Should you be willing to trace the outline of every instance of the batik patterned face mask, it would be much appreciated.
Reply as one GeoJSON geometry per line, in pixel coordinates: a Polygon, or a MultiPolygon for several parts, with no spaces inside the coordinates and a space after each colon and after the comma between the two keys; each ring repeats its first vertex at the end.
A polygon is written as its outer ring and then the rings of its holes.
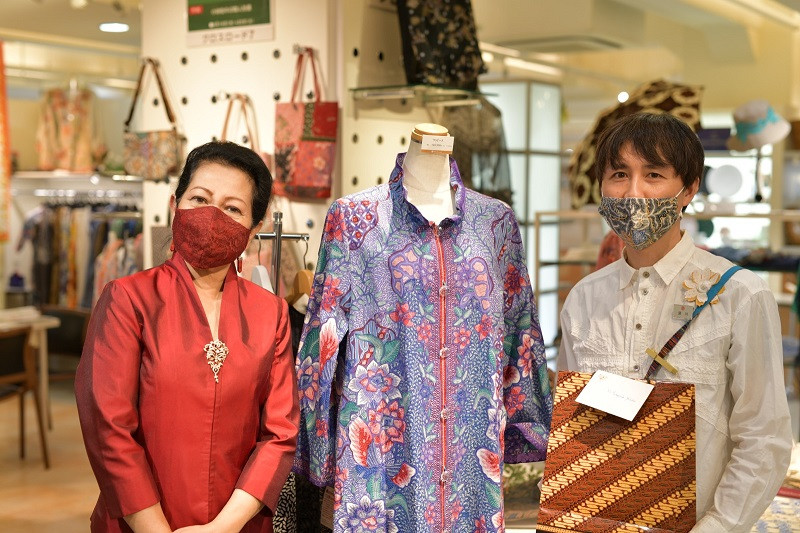
{"type": "Polygon", "coordinates": [[[603,196],[598,211],[605,219],[611,228],[626,244],[637,250],[641,250],[648,247],[664,236],[680,217],[680,211],[678,207],[678,198],[684,187],[675,196],[664,198],[618,198],[603,196]]]}

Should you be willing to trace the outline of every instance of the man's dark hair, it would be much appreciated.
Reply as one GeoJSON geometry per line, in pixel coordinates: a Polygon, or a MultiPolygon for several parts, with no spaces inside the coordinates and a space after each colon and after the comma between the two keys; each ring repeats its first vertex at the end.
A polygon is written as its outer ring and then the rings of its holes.
{"type": "Polygon", "coordinates": [[[687,187],[697,179],[702,179],[704,164],[704,151],[698,137],[684,121],[668,113],[651,113],[641,112],[623,117],[612,124],[601,133],[598,139],[595,160],[596,177],[600,183],[607,167],[619,168],[620,164],[620,151],[625,144],[630,142],[634,152],[651,164],[661,166],[671,165],[687,187]]]}

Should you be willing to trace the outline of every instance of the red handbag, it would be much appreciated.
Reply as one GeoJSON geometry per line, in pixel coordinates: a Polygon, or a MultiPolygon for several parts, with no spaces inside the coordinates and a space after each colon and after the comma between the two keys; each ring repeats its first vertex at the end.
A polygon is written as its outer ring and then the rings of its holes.
{"type": "Polygon", "coordinates": [[[338,102],[322,101],[321,88],[318,72],[319,66],[313,48],[305,48],[300,52],[296,65],[291,102],[276,104],[275,157],[275,174],[274,191],[276,195],[304,199],[322,199],[331,197],[332,174],[335,160],[338,121],[338,102]],[[306,64],[310,64],[314,83],[314,102],[300,102],[306,64]]]}

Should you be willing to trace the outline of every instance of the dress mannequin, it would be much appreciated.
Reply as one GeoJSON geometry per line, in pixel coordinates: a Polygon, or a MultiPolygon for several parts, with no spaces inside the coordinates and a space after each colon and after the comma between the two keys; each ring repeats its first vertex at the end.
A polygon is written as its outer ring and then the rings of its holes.
{"type": "Polygon", "coordinates": [[[426,219],[437,224],[454,213],[454,194],[450,186],[450,169],[449,156],[445,154],[422,153],[421,149],[422,135],[448,135],[448,130],[444,127],[436,124],[425,123],[416,125],[411,135],[411,141],[403,165],[404,176],[403,184],[407,192],[407,200],[416,207],[426,219]]]}

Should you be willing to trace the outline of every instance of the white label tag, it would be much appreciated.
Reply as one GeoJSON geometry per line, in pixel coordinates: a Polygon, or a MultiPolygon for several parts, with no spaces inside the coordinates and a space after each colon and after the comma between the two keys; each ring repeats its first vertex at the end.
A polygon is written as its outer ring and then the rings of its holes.
{"type": "Polygon", "coordinates": [[[687,321],[691,319],[695,308],[695,306],[690,304],[674,304],[673,309],[672,317],[674,320],[687,321]]]}
{"type": "Polygon", "coordinates": [[[452,154],[454,143],[454,137],[447,135],[422,135],[422,143],[421,150],[423,153],[446,154],[452,154]]]}
{"type": "Polygon", "coordinates": [[[577,397],[576,402],[589,406],[613,415],[632,421],[652,391],[653,385],[614,374],[598,370],[577,397]]]}

